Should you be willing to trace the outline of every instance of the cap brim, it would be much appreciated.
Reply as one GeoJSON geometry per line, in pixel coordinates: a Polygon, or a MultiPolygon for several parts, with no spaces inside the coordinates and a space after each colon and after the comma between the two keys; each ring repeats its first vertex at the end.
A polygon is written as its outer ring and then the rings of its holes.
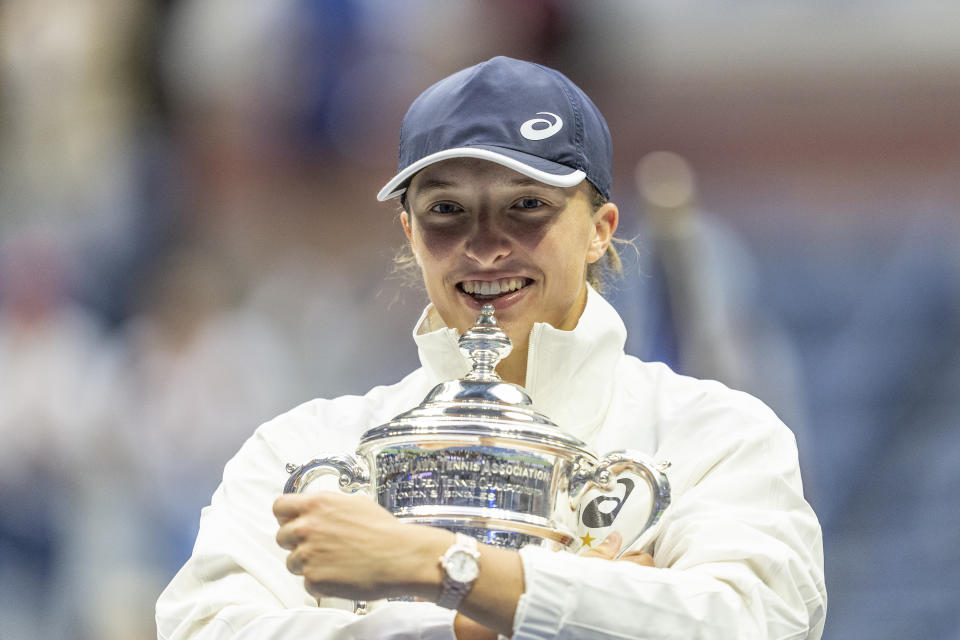
{"type": "Polygon", "coordinates": [[[377,195],[378,201],[385,201],[401,195],[406,191],[408,182],[412,176],[424,168],[438,162],[454,158],[475,158],[497,163],[545,184],[560,187],[574,187],[585,179],[585,174],[582,170],[572,169],[567,166],[514,150],[493,146],[478,145],[444,150],[424,157],[403,169],[383,187],[377,195]]]}

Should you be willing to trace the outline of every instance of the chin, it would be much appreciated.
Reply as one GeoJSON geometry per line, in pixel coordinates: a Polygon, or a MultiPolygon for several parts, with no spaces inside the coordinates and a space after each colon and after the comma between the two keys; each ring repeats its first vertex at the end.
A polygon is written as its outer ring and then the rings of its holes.
{"type": "Polygon", "coordinates": [[[515,348],[518,342],[524,344],[528,341],[534,322],[513,322],[507,321],[498,323],[502,330],[506,333],[513,343],[515,348]]]}

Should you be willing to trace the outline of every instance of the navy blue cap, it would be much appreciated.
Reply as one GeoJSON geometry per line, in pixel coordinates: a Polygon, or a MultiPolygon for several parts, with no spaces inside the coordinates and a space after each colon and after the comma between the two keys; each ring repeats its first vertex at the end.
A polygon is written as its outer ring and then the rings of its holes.
{"type": "Polygon", "coordinates": [[[611,186],[612,142],[605,119],[587,95],[563,74],[548,67],[506,57],[497,57],[457,72],[428,88],[412,104],[404,118],[400,133],[398,174],[378,192],[378,200],[382,201],[401,195],[414,174],[433,163],[452,158],[478,158],[498,163],[543,183],[563,187],[575,186],[585,179],[589,180],[605,198],[609,198],[611,186]]]}

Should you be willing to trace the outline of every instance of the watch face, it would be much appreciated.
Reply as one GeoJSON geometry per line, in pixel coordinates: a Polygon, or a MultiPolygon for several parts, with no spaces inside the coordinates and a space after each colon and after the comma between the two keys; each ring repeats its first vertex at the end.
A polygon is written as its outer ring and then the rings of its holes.
{"type": "Polygon", "coordinates": [[[445,568],[449,577],[457,582],[468,583],[476,579],[478,572],[478,564],[475,558],[471,555],[462,551],[457,551],[448,558],[445,568]]]}

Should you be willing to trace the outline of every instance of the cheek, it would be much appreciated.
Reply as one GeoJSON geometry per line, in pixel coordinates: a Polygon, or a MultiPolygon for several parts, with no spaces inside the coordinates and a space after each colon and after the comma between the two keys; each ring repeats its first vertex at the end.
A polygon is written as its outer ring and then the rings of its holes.
{"type": "Polygon", "coordinates": [[[519,246],[531,253],[550,244],[556,221],[546,220],[544,221],[507,221],[504,225],[505,233],[519,246]]]}
{"type": "Polygon", "coordinates": [[[457,255],[457,249],[460,244],[459,236],[449,231],[435,229],[431,230],[420,229],[414,232],[412,247],[418,263],[424,271],[425,278],[434,275],[428,271],[435,265],[446,262],[457,255]]]}
{"type": "Polygon", "coordinates": [[[549,263],[551,270],[565,281],[580,280],[585,276],[588,261],[591,256],[590,241],[579,229],[573,228],[562,234],[558,234],[549,247],[544,244],[542,254],[549,263]]]}

